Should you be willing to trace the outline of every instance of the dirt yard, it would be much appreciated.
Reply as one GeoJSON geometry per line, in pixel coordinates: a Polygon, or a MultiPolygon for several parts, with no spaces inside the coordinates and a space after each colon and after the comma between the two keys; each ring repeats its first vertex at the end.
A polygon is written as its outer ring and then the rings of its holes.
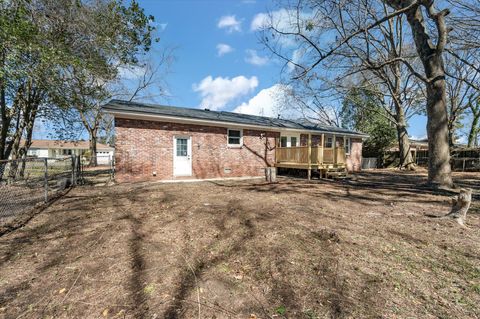
{"type": "Polygon", "coordinates": [[[21,228],[0,237],[0,318],[366,318],[480,318],[480,173],[456,174],[459,184],[475,188],[475,201],[467,219],[468,230],[452,222],[425,216],[446,214],[450,206],[450,194],[434,194],[422,187],[426,175],[385,171],[362,173],[350,182],[337,182],[281,178],[277,184],[267,184],[260,180],[244,181],[163,184],[157,183],[124,184],[108,187],[83,186],[73,189],[21,228]]]}

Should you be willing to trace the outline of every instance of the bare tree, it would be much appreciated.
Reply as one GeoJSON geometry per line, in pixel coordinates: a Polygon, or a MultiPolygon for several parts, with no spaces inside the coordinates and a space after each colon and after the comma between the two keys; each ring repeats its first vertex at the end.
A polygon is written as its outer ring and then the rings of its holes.
{"type": "Polygon", "coordinates": [[[471,148],[472,147],[478,147],[479,143],[478,139],[480,132],[480,99],[478,96],[474,99],[470,100],[468,105],[471,116],[471,122],[469,123],[468,138],[467,147],[471,148]]]}
{"type": "MultiPolygon", "coordinates": [[[[480,77],[480,74],[472,68],[466,64],[462,63],[460,59],[447,55],[446,60],[446,71],[448,75],[446,79],[447,97],[448,128],[449,145],[451,149],[455,145],[457,138],[457,131],[462,125],[462,121],[470,108],[471,109],[472,102],[479,93],[471,84],[477,83],[480,77]]],[[[458,52],[460,58],[470,60],[465,54],[469,54],[471,52],[466,51],[464,52],[458,52]]]]}
{"type": "Polygon", "coordinates": [[[450,158],[448,139],[448,115],[446,109],[446,90],[444,62],[444,51],[447,44],[448,31],[445,17],[451,12],[447,9],[439,11],[435,8],[436,1],[430,0],[417,1],[413,0],[384,0],[387,4],[399,12],[403,11],[407,18],[412,34],[418,55],[423,65],[424,73],[414,72],[426,85],[427,102],[426,108],[427,114],[427,127],[429,154],[428,181],[434,185],[451,187],[453,183],[451,175],[450,158]],[[433,22],[433,35],[429,31],[426,18],[433,22]],[[431,40],[436,38],[436,44],[431,40]]]}
{"type": "Polygon", "coordinates": [[[157,62],[147,59],[143,62],[139,62],[134,65],[127,65],[117,64],[115,73],[109,78],[103,73],[98,74],[79,69],[71,68],[65,75],[65,81],[68,85],[68,89],[64,92],[63,100],[57,104],[61,106],[70,102],[71,107],[58,107],[55,111],[50,113],[49,119],[55,124],[55,135],[62,139],[77,140],[83,135],[78,133],[87,132],[89,139],[89,166],[97,166],[97,145],[99,137],[103,134],[105,141],[113,139],[113,118],[103,112],[102,105],[112,98],[119,98],[131,101],[138,99],[155,99],[166,96],[166,85],[165,78],[173,61],[173,50],[167,49],[161,52],[157,62]]]}
{"type": "MultiPolygon", "coordinates": [[[[429,167],[428,182],[433,186],[452,186],[449,149],[448,144],[448,118],[446,108],[446,91],[444,63],[443,55],[447,44],[447,27],[445,18],[449,10],[437,11],[435,7],[436,1],[419,0],[349,1],[327,0],[321,1],[301,0],[294,6],[286,9],[290,17],[281,23],[270,20],[265,29],[263,40],[276,56],[281,58],[296,68],[291,79],[306,79],[312,81],[330,76],[334,72],[348,75],[345,64],[338,64],[339,58],[343,61],[353,60],[363,55],[364,66],[369,66],[370,71],[388,67],[390,73],[396,73],[394,69],[403,66],[426,87],[427,132],[429,139],[429,167]],[[285,43],[284,38],[289,38],[304,52],[302,61],[295,59],[291,51],[279,49],[285,43]],[[398,33],[403,16],[407,19],[409,33],[408,37],[398,33]],[[409,41],[416,52],[412,57],[411,50],[400,50],[399,44],[403,46],[403,41],[409,41]],[[379,40],[374,35],[382,34],[385,41],[379,40]],[[414,59],[418,59],[423,67],[418,68],[414,59]],[[320,70],[330,72],[318,77],[320,70]],[[392,44],[391,39],[397,41],[392,44]]],[[[398,91],[394,92],[392,99],[398,96],[398,91]]],[[[359,68],[354,71],[358,74],[359,68]]]]}
{"type": "Polygon", "coordinates": [[[287,107],[293,108],[308,122],[315,123],[319,123],[330,126],[339,127],[341,126],[339,110],[331,101],[331,95],[332,93],[330,89],[323,90],[317,87],[312,87],[312,83],[307,83],[303,81],[295,81],[286,86],[289,89],[285,93],[286,100],[284,104],[287,107]]]}

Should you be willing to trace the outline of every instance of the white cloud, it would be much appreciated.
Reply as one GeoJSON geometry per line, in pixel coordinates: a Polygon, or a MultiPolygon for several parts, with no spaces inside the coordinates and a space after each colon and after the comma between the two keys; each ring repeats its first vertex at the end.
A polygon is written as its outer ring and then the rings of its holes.
{"type": "Polygon", "coordinates": [[[219,21],[217,25],[217,27],[222,29],[224,28],[229,32],[235,32],[233,31],[240,32],[241,30],[241,21],[237,19],[235,15],[229,15],[227,16],[222,16],[219,21]]]}
{"type": "MultiPolygon", "coordinates": [[[[267,13],[259,13],[255,15],[251,22],[250,27],[250,31],[260,31],[272,27],[281,32],[296,32],[298,27],[308,34],[307,28],[306,24],[314,24],[315,27],[320,27],[325,22],[318,18],[313,19],[313,12],[307,12],[303,11],[298,13],[298,21],[297,18],[297,11],[290,9],[281,9],[267,13]]],[[[294,36],[276,34],[276,41],[280,44],[287,47],[292,47],[296,45],[296,40],[294,36]]]]}
{"type": "Polygon", "coordinates": [[[411,134],[410,139],[417,140],[422,140],[427,139],[427,135],[412,135],[411,134]]]}
{"type": "Polygon", "coordinates": [[[250,93],[258,86],[258,79],[254,76],[248,78],[242,75],[243,76],[238,76],[231,79],[227,77],[217,77],[213,80],[212,76],[207,76],[197,84],[192,85],[195,92],[199,92],[202,98],[201,107],[204,108],[208,108],[214,110],[222,109],[228,103],[240,97],[250,93]]]}
{"type": "Polygon", "coordinates": [[[264,13],[259,13],[255,15],[251,23],[250,28],[251,31],[256,31],[267,28],[269,25],[270,20],[271,22],[271,18],[268,14],[264,13]]]}
{"type": "Polygon", "coordinates": [[[286,102],[286,95],[285,95],[287,87],[281,84],[276,84],[271,87],[262,90],[255,96],[248,101],[243,103],[235,108],[233,112],[241,113],[245,114],[265,116],[270,117],[277,117],[278,114],[283,114],[286,102]]]}
{"type": "Polygon", "coordinates": [[[291,30],[293,25],[296,21],[295,16],[295,12],[292,10],[282,9],[278,9],[280,10],[273,11],[269,13],[259,13],[255,15],[251,23],[250,27],[251,31],[256,31],[264,29],[270,26],[274,26],[281,30],[291,30]]]}
{"type": "Polygon", "coordinates": [[[257,66],[262,66],[268,63],[269,59],[267,57],[263,57],[258,55],[256,50],[254,50],[248,49],[247,51],[246,49],[247,56],[245,59],[246,62],[257,66]]]}
{"type": "Polygon", "coordinates": [[[296,66],[295,64],[297,64],[301,65],[300,63],[302,58],[305,54],[306,50],[301,48],[293,51],[291,61],[293,62],[288,62],[288,69],[290,72],[294,71],[296,66]]]}
{"type": "Polygon", "coordinates": [[[234,50],[230,45],[222,43],[218,44],[217,44],[216,48],[217,50],[217,54],[218,56],[222,56],[226,54],[234,51],[234,50]]]}

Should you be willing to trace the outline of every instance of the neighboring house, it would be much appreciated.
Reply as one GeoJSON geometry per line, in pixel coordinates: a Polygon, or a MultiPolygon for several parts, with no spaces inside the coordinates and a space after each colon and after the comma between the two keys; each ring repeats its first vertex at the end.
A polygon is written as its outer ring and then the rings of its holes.
{"type": "MultiPolygon", "coordinates": [[[[427,151],[428,149],[428,140],[426,139],[409,139],[410,145],[410,149],[412,153],[412,155],[416,155],[413,153],[417,152],[422,151],[427,151]]],[[[395,141],[389,149],[386,150],[389,152],[398,152],[399,150],[398,141],[395,141]]]]}
{"type": "Polygon", "coordinates": [[[361,166],[362,140],[366,135],[340,128],[317,125],[306,125],[290,120],[223,112],[136,103],[116,100],[111,100],[103,109],[115,117],[116,140],[115,149],[116,179],[120,181],[155,179],[163,180],[186,179],[203,179],[233,177],[252,177],[265,175],[265,167],[296,168],[300,169],[325,171],[338,169],[359,170],[361,166]]]}
{"type": "MultiPolygon", "coordinates": [[[[88,155],[89,149],[89,141],[71,141],[49,140],[32,140],[32,143],[27,153],[27,156],[33,156],[41,158],[55,158],[75,155],[84,156],[88,155]]],[[[98,164],[108,164],[113,157],[115,149],[105,144],[97,143],[97,160],[98,164]]]]}

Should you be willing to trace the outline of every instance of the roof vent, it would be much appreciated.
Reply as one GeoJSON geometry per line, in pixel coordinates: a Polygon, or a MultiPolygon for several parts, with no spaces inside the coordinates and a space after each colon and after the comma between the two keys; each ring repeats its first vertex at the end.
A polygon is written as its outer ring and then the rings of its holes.
{"type": "Polygon", "coordinates": [[[281,115],[279,114],[277,114],[277,119],[280,119],[281,115]]]}
{"type": "Polygon", "coordinates": [[[204,108],[205,111],[210,111],[210,109],[208,108],[204,108]]]}

